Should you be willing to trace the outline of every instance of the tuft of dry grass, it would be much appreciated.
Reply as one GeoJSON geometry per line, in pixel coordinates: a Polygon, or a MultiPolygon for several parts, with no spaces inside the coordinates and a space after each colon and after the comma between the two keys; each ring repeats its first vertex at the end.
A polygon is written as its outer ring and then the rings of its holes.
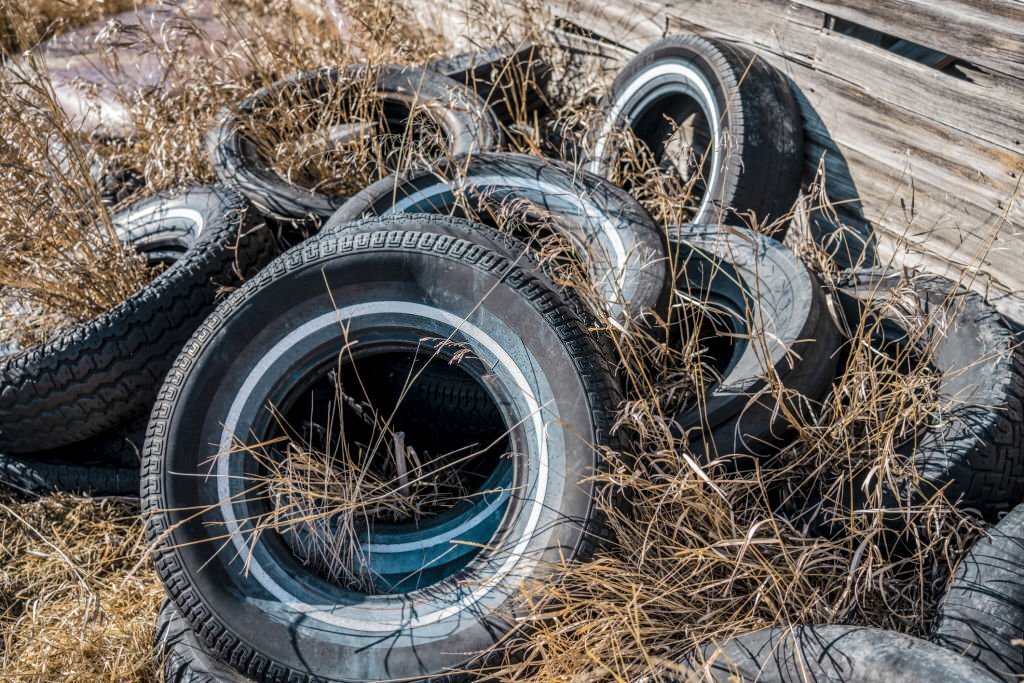
{"type": "Polygon", "coordinates": [[[81,26],[118,12],[134,9],[143,4],[140,0],[82,0],[72,3],[61,0],[4,0],[0,5],[0,55],[5,56],[29,50],[43,40],[55,34],[81,26]]]}
{"type": "Polygon", "coordinates": [[[32,60],[19,72],[7,70],[0,72],[0,152],[4,161],[0,169],[0,246],[0,308],[5,312],[0,322],[0,344],[26,346],[45,340],[54,330],[91,319],[137,292],[152,276],[144,260],[121,244],[90,168],[100,161],[75,137],[55,99],[43,65],[32,60]]]}
{"type": "Polygon", "coordinates": [[[0,607],[0,679],[7,681],[86,680],[150,681],[157,679],[153,651],[153,620],[163,591],[148,561],[144,563],[143,533],[136,502],[113,500],[90,500],[61,494],[26,502],[3,496],[0,500],[0,607]]]}

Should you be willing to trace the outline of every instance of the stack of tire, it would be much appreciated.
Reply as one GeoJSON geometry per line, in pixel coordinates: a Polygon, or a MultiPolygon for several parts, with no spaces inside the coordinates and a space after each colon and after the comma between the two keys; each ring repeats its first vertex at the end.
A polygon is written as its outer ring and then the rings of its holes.
{"type": "Polygon", "coordinates": [[[232,288],[265,265],[274,255],[272,240],[248,201],[234,190],[220,186],[194,188],[149,198],[113,215],[113,224],[120,238],[153,264],[166,266],[154,280],[126,301],[85,323],[63,330],[44,343],[22,349],[6,348],[0,362],[0,480],[16,491],[35,494],[58,490],[98,495],[137,495],[141,449],[149,416],[162,379],[195,329],[214,308],[221,288],[232,288]]]}
{"type": "MultiPolygon", "coordinates": [[[[151,407],[143,452],[141,495],[154,562],[169,597],[160,614],[158,643],[167,681],[295,681],[462,680],[496,659],[522,608],[515,599],[522,582],[543,581],[558,564],[587,558],[606,533],[592,478],[605,467],[600,452],[625,446],[612,428],[622,389],[607,347],[592,334],[593,312],[553,278],[526,234],[497,230],[497,209],[554,215],[549,227],[577,253],[607,317],[625,329],[668,316],[673,290],[696,301],[713,302],[732,340],[713,360],[719,377],[694,406],[673,417],[667,429],[705,458],[770,455],[790,438],[785,416],[823,399],[835,378],[844,336],[895,281],[887,272],[845,272],[838,290],[827,292],[781,239],[750,230],[749,216],[768,222],[788,214],[801,187],[804,133],[788,82],[764,61],[728,43],[677,35],[653,44],[625,66],[612,85],[604,123],[589,140],[584,167],[500,150],[515,106],[491,107],[498,74],[533,54],[501,49],[480,63],[458,57],[449,71],[389,67],[324,68],[255,92],[215,130],[214,165],[224,187],[197,189],[130,208],[122,218],[125,241],[171,267],[133,300],[48,345],[9,356],[0,369],[0,449],[28,463],[41,448],[71,448],[65,461],[82,465],[79,442],[121,429],[151,407]],[[279,501],[252,488],[260,466],[238,442],[274,445],[288,436],[278,419],[320,415],[341,382],[360,384],[352,404],[381,403],[403,433],[424,440],[434,452],[478,449],[462,483],[471,494],[444,512],[401,523],[369,524],[357,530],[358,543],[374,551],[356,561],[373,579],[359,584],[332,578],[343,566],[313,568],[301,551],[302,540],[336,529],[298,521],[295,533],[250,533],[279,501]],[[327,196],[292,184],[276,173],[238,121],[283,90],[313,98],[343,79],[365,78],[368,68],[380,97],[393,103],[388,129],[406,125],[411,101],[424,102],[448,143],[445,159],[384,178],[350,197],[327,196]],[[659,226],[627,190],[610,183],[618,157],[614,131],[629,128],[661,163],[675,163],[667,139],[683,126],[692,129],[696,163],[677,164],[679,174],[700,176],[693,222],[677,226],[659,226]],[[298,242],[272,261],[268,223],[298,242]],[[771,373],[784,389],[785,411],[767,386],[771,373]],[[245,282],[216,304],[216,291],[245,282]]],[[[1022,365],[1012,335],[980,297],[938,278],[916,280],[911,295],[921,309],[959,302],[932,341],[940,393],[971,408],[965,419],[924,426],[910,447],[923,477],[937,491],[994,519],[1022,499],[1022,365]]],[[[971,579],[957,579],[936,633],[938,645],[866,629],[828,626],[759,632],[722,645],[730,664],[702,671],[714,681],[740,670],[758,680],[796,680],[806,661],[834,680],[954,680],[988,680],[987,646],[953,623],[973,624],[971,579]]],[[[1019,647],[998,654],[1019,666],[1019,647]]],[[[900,321],[880,326],[900,336],[900,321]]],[[[703,667],[707,652],[688,663],[703,667]]]]}

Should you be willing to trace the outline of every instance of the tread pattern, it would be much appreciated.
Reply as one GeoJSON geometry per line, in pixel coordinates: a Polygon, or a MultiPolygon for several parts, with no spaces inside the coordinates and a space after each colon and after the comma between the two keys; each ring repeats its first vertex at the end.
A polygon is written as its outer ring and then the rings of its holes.
{"type": "Polygon", "coordinates": [[[248,680],[226,665],[217,660],[198,640],[185,619],[181,617],[170,600],[165,599],[159,611],[156,624],[155,649],[158,661],[161,665],[164,683],[244,683],[248,680]]]}
{"type": "MultiPolygon", "coordinates": [[[[321,683],[327,673],[296,670],[269,660],[213,613],[183,567],[167,510],[175,504],[163,497],[165,469],[170,467],[165,456],[165,440],[176,398],[206,339],[216,334],[230,315],[245,304],[250,294],[287,273],[348,254],[378,250],[415,251],[465,264],[482,273],[499,279],[522,295],[558,334],[565,348],[569,351],[589,397],[589,410],[599,441],[613,448],[621,447],[620,437],[611,431],[620,396],[609,359],[604,357],[577,313],[541,272],[519,266],[499,252],[481,246],[479,242],[429,232],[395,229],[404,220],[451,229],[454,225],[468,234],[482,232],[487,242],[505,239],[449,217],[416,215],[385,220],[368,218],[337,234],[323,234],[285,253],[225,301],[198,330],[179,357],[160,391],[149,427],[143,461],[142,502],[147,538],[154,550],[154,566],[164,586],[201,641],[222,661],[229,662],[235,669],[261,682],[321,683]],[[382,226],[379,231],[358,231],[374,225],[382,226]]],[[[578,520],[583,530],[573,557],[590,556],[609,531],[600,507],[593,500],[584,519],[578,520]]],[[[431,679],[439,682],[475,680],[471,674],[458,674],[431,679]]],[[[598,459],[599,470],[607,464],[598,459]]],[[[506,240],[512,249],[516,241],[506,240]]]]}
{"type": "Polygon", "coordinates": [[[137,496],[139,491],[139,467],[120,467],[102,464],[83,465],[57,461],[18,457],[0,454],[0,483],[18,492],[43,495],[60,491],[95,496],[137,496]]]}
{"type": "Polygon", "coordinates": [[[932,641],[979,664],[1004,681],[1020,681],[1024,671],[1024,648],[1012,641],[1024,638],[1024,506],[1018,506],[989,530],[989,534],[977,541],[969,553],[960,563],[954,575],[948,592],[939,607],[931,636],[932,641]]]}
{"type": "MultiPolygon", "coordinates": [[[[935,344],[933,363],[942,374],[957,374],[959,383],[969,387],[968,391],[951,391],[943,377],[939,390],[943,412],[938,423],[926,427],[918,438],[914,458],[919,475],[937,489],[947,486],[946,496],[964,507],[978,510],[989,520],[1011,509],[1024,498],[1024,352],[997,312],[979,294],[961,289],[944,277],[920,276],[911,281],[922,310],[928,312],[946,304],[954,315],[952,321],[947,314],[934,314],[927,341],[935,344]],[[969,330],[972,335],[971,344],[952,342],[943,326],[950,330],[969,330]]],[[[839,284],[840,292],[878,292],[884,297],[892,285],[901,280],[876,270],[846,272],[839,284]]]]}
{"type": "Polygon", "coordinates": [[[99,435],[148,408],[162,379],[184,342],[215,304],[220,288],[236,286],[240,279],[267,262],[273,254],[272,239],[241,196],[225,187],[189,191],[215,196],[220,207],[216,214],[208,217],[203,234],[185,255],[135,295],[89,322],[57,334],[49,341],[0,360],[0,449],[13,453],[35,452],[69,445],[99,435]]]}
{"type": "Polygon", "coordinates": [[[971,662],[919,638],[878,628],[836,625],[805,625],[801,626],[767,628],[706,645],[682,662],[682,666],[665,677],[672,681],[710,681],[729,683],[739,680],[766,683],[803,683],[807,681],[827,681],[847,683],[994,683],[998,680],[971,662]]]}

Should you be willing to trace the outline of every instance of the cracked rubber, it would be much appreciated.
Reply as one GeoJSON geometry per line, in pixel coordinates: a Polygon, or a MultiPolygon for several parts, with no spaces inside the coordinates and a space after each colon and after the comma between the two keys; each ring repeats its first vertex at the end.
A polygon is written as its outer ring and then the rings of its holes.
{"type": "Polygon", "coordinates": [[[113,216],[122,238],[140,241],[140,252],[172,264],[132,297],[87,323],[56,333],[49,341],[0,359],[0,451],[11,454],[35,452],[62,447],[94,437],[149,409],[164,375],[185,342],[214,306],[220,289],[233,286],[272,257],[272,241],[244,198],[228,188],[197,188],[144,200],[113,216]],[[193,223],[188,212],[198,212],[205,224],[197,238],[192,232],[193,223]]]}
{"type": "Polygon", "coordinates": [[[157,571],[166,589],[201,641],[222,661],[257,681],[473,680],[466,669],[486,664],[519,610],[515,601],[521,580],[543,580],[555,562],[589,557],[607,529],[590,477],[604,467],[595,444],[623,447],[610,430],[619,394],[610,364],[574,308],[530,261],[523,245],[470,222],[451,217],[408,215],[360,222],[335,233],[323,233],[284,254],[225,301],[198,330],[168,374],[150,422],[143,463],[143,507],[157,571]],[[236,498],[225,507],[207,507],[203,519],[181,524],[191,506],[217,501],[221,482],[235,486],[219,469],[243,466],[242,459],[220,459],[215,477],[188,476],[204,468],[226,434],[249,433],[235,415],[258,415],[277,376],[311,344],[324,349],[376,322],[354,322],[342,331],[335,321],[341,307],[362,306],[365,298],[367,315],[381,315],[377,302],[420,301],[422,321],[465,320],[488,331],[496,345],[473,347],[475,355],[507,348],[533,367],[526,373],[535,399],[513,392],[501,368],[487,363],[517,406],[541,400],[545,408],[518,430],[523,456],[513,460],[519,486],[491,550],[484,550],[458,574],[410,594],[377,594],[371,602],[340,600],[337,585],[320,581],[275,549],[273,534],[259,536],[247,571],[212,539],[232,532],[226,511],[249,504],[236,498]],[[323,320],[312,336],[290,337],[302,320],[323,320]],[[550,460],[543,466],[531,435],[545,433],[550,460]],[[266,590],[272,583],[299,598],[283,600],[266,590]],[[414,598],[419,625],[400,616],[414,598]],[[250,406],[237,413],[226,409],[238,399],[250,406]],[[316,611],[315,604],[333,603],[330,615],[316,611]],[[509,561],[511,574],[492,574],[509,561]],[[285,350],[288,356],[268,355],[267,348],[285,350]],[[276,572],[287,565],[287,577],[276,572]]]}
{"type": "Polygon", "coordinates": [[[978,540],[958,565],[949,589],[938,609],[930,640],[979,664],[1001,680],[1008,682],[1020,681],[1024,671],[1024,648],[1019,641],[1024,638],[1024,506],[1017,506],[978,540]]]}

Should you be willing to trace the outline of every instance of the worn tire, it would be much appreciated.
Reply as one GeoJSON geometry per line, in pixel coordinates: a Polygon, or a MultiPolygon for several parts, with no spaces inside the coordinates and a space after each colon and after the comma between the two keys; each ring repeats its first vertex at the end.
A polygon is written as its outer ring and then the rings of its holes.
{"type": "Polygon", "coordinates": [[[993,683],[999,680],[971,662],[924,640],[896,632],[873,628],[835,625],[814,625],[763,629],[704,646],[698,655],[690,657],[681,664],[682,670],[663,675],[661,680],[694,682],[701,681],[763,683],[804,683],[808,681],[832,681],[844,683],[993,683]]]}
{"type": "Polygon", "coordinates": [[[173,603],[165,598],[158,614],[156,625],[155,650],[158,664],[163,674],[163,683],[245,683],[249,681],[229,666],[219,661],[196,637],[188,623],[178,612],[173,603]]]}
{"type": "Polygon", "coordinates": [[[770,374],[787,390],[789,410],[799,413],[825,397],[835,376],[840,337],[817,279],[790,249],[770,238],[741,228],[693,230],[672,246],[677,270],[677,291],[723,317],[734,339],[729,359],[705,397],[676,417],[676,426],[695,450],[711,457],[738,454],[764,454],[782,443],[790,432],[789,424],[778,409],[776,392],[768,390],[770,374]],[[757,344],[746,338],[754,334],[757,344]]]}
{"type": "Polygon", "coordinates": [[[32,456],[20,457],[0,454],[0,483],[15,491],[37,495],[45,495],[57,492],[64,492],[95,496],[137,496],[139,489],[139,467],[122,467],[98,462],[83,464],[80,459],[41,459],[32,456]]]}
{"type": "Polygon", "coordinates": [[[560,219],[549,223],[573,244],[591,274],[592,283],[601,291],[609,313],[617,317],[641,317],[648,309],[665,316],[671,289],[665,235],[641,205],[624,192],[599,177],[575,169],[560,162],[517,153],[493,153],[452,160],[437,167],[415,169],[380,180],[353,196],[327,222],[324,229],[337,229],[347,223],[366,216],[383,216],[401,213],[432,213],[448,215],[463,213],[465,207],[482,220],[493,222],[503,207],[521,215],[528,210],[560,219]],[[530,209],[521,208],[519,203],[526,203],[530,209]]]}
{"type": "Polygon", "coordinates": [[[494,409],[486,390],[470,378],[455,378],[438,372],[431,366],[427,366],[410,386],[402,373],[381,378],[385,382],[390,383],[395,393],[405,392],[400,410],[406,420],[418,422],[424,425],[448,424],[453,420],[459,420],[461,430],[468,435],[477,436],[505,430],[500,415],[494,409]]]}
{"type": "Polygon", "coordinates": [[[153,413],[144,455],[143,505],[157,573],[202,642],[223,661],[258,681],[300,680],[343,681],[432,679],[480,665],[512,625],[503,615],[515,616],[520,581],[542,580],[559,561],[588,557],[605,528],[591,477],[604,466],[594,443],[622,447],[610,433],[618,393],[609,363],[574,310],[523,254],[523,246],[471,222],[449,217],[415,215],[369,220],[341,231],[323,233],[283,255],[221,305],[189,343],[168,376],[153,413]],[[235,551],[219,552],[215,535],[247,546],[235,522],[252,511],[225,486],[243,485],[245,458],[219,458],[211,477],[192,477],[232,434],[261,434],[270,417],[264,409],[278,377],[308,377],[317,362],[333,364],[344,341],[381,339],[389,343],[454,334],[444,356],[465,348],[464,368],[486,369],[494,379],[486,384],[522,456],[511,459],[514,481],[498,532],[463,568],[425,588],[401,594],[355,594],[306,571],[270,533],[254,543],[245,568],[234,561],[235,551]],[[197,504],[210,506],[200,519],[187,509],[197,504]],[[408,607],[415,602],[417,618],[408,623],[408,607]],[[292,372],[302,364],[310,373],[292,372]]]}
{"type": "MultiPolygon", "coordinates": [[[[926,498],[941,490],[952,503],[979,511],[986,518],[993,521],[999,513],[1009,511],[1024,498],[1024,358],[1014,335],[1002,321],[998,313],[977,293],[965,291],[950,281],[937,276],[919,276],[897,292],[914,313],[929,316],[922,343],[931,348],[929,363],[938,374],[938,407],[934,423],[924,426],[915,439],[897,448],[912,457],[924,488],[920,493],[890,491],[893,506],[922,494],[926,498]]],[[[906,281],[902,274],[867,270],[843,273],[836,289],[844,319],[840,322],[853,331],[873,300],[887,298],[895,287],[906,281]]],[[[896,317],[886,317],[883,322],[902,335],[907,333],[896,317]]],[[[853,485],[855,507],[862,504],[862,487],[853,485]]]]}
{"type": "Polygon", "coordinates": [[[0,450],[9,453],[25,453],[61,447],[102,434],[150,407],[164,375],[188,337],[212,309],[220,289],[237,285],[243,277],[263,264],[272,256],[270,236],[255,224],[256,217],[243,197],[225,188],[195,188],[176,194],[152,198],[138,203],[113,216],[119,233],[146,255],[174,263],[133,296],[87,323],[57,333],[47,342],[0,359],[0,450]],[[192,228],[203,221],[198,236],[192,228]]]}
{"type": "Polygon", "coordinates": [[[540,47],[532,43],[506,43],[437,60],[426,66],[473,89],[492,109],[502,125],[508,126],[516,122],[521,115],[542,114],[550,110],[545,94],[545,88],[551,77],[552,68],[540,58],[540,47]]]}
{"type": "MultiPolygon", "coordinates": [[[[614,131],[628,126],[661,162],[665,146],[675,126],[697,111],[706,123],[708,152],[702,175],[705,187],[691,223],[699,225],[725,223],[751,225],[745,214],[753,213],[758,224],[768,224],[788,215],[800,189],[803,165],[803,123],[790,87],[783,76],[763,60],[748,51],[724,42],[692,35],[676,35],[657,41],[639,53],[616,75],[605,107],[607,114],[590,147],[589,171],[608,177],[616,164],[614,131]]],[[[774,233],[781,240],[785,226],[774,233]]]]}
{"type": "Polygon", "coordinates": [[[930,641],[949,649],[979,664],[1003,681],[1019,681],[1024,673],[1024,650],[1019,641],[1024,638],[1024,506],[1018,506],[991,528],[986,536],[978,540],[958,565],[947,593],[938,609],[930,641]]]}
{"type": "MultiPolygon", "coordinates": [[[[264,214],[276,220],[318,225],[329,217],[347,198],[328,195],[290,183],[275,172],[253,143],[244,134],[242,121],[268,102],[280,97],[316,97],[330,92],[330,88],[344,79],[354,82],[368,77],[366,66],[352,66],[345,69],[329,67],[301,73],[258,90],[225,116],[211,136],[213,166],[219,179],[244,194],[264,214]]],[[[385,101],[408,111],[410,97],[414,96],[421,105],[425,102],[433,105],[424,110],[441,128],[448,137],[448,156],[491,150],[500,144],[500,131],[493,114],[482,99],[467,87],[434,71],[388,65],[376,68],[372,76],[375,89],[385,101]]]]}

